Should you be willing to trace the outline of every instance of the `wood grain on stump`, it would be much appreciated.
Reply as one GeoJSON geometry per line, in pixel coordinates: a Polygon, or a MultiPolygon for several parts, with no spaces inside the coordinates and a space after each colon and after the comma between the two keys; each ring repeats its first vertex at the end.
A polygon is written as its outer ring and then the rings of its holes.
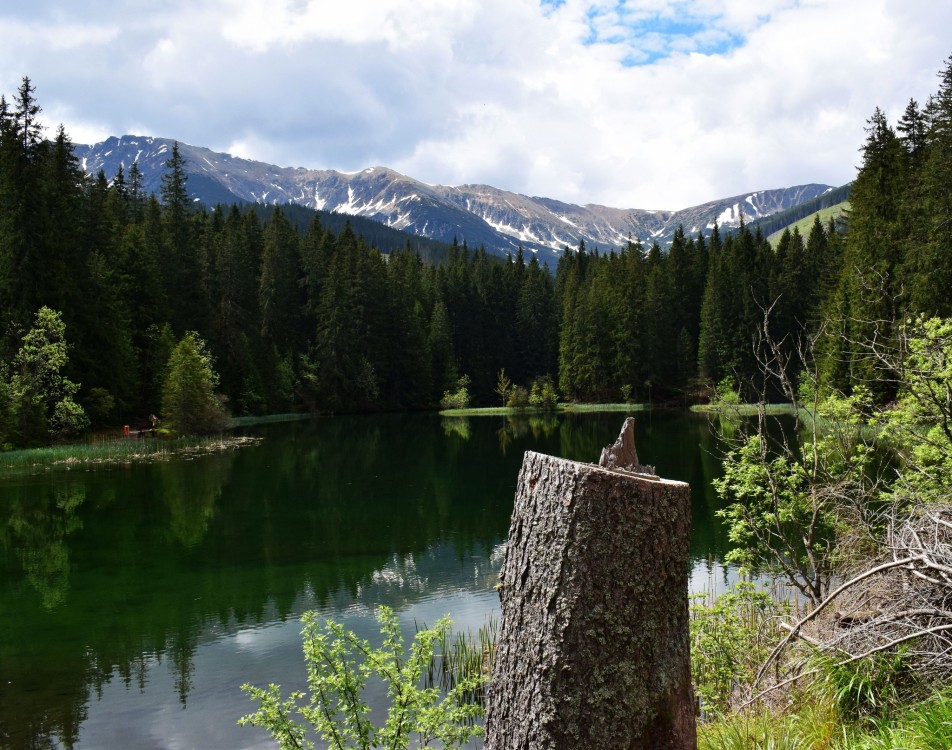
{"type": "MultiPolygon", "coordinates": [[[[687,584],[689,571],[690,489],[685,483],[666,480],[642,472],[648,468],[614,461],[604,468],[527,451],[520,471],[504,566],[500,574],[501,622],[487,706],[486,750],[533,750],[547,748],[590,750],[686,750],[696,748],[694,705],[690,679],[687,584]]],[[[615,452],[637,462],[632,441],[615,452]]]]}

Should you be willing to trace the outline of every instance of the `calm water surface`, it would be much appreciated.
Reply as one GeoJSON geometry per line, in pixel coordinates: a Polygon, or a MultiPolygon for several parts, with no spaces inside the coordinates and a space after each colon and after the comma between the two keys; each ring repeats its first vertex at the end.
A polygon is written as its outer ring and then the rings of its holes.
{"type": "MultiPolygon", "coordinates": [[[[0,748],[272,748],[266,732],[234,723],[255,706],[239,689],[241,682],[278,683],[288,692],[305,684],[298,617],[309,608],[335,618],[371,641],[376,633],[374,607],[385,603],[396,609],[406,632],[449,613],[459,628],[477,630],[498,607],[495,585],[523,453],[529,449],[584,461],[597,461],[601,448],[614,440],[625,416],[621,412],[515,420],[496,418],[444,419],[432,414],[343,417],[262,427],[250,431],[266,438],[260,445],[221,455],[128,468],[50,472],[36,476],[0,477],[0,748]]],[[[697,590],[723,579],[724,534],[714,520],[715,500],[709,485],[717,470],[717,447],[706,420],[679,411],[638,414],[637,445],[642,462],[656,465],[660,474],[692,483],[694,514],[692,587],[697,590]]]]}

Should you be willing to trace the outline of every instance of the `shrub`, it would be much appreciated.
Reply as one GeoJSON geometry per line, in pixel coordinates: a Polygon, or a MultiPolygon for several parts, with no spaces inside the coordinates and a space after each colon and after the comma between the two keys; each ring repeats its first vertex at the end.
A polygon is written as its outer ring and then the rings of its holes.
{"type": "Polygon", "coordinates": [[[397,748],[437,746],[456,749],[482,733],[482,727],[473,722],[482,712],[481,706],[467,698],[480,691],[485,678],[481,673],[469,673],[442,696],[439,688],[422,686],[437,644],[445,643],[451,622],[443,617],[433,627],[418,630],[407,657],[396,616],[388,607],[380,607],[377,616],[383,638],[383,645],[377,650],[335,621],[326,619],[322,628],[315,613],[304,614],[304,654],[307,667],[308,693],[297,691],[284,700],[277,684],[262,688],[245,684],[241,688],[260,704],[255,712],[240,718],[239,724],[263,727],[269,730],[281,749],[314,747],[307,737],[311,729],[332,749],[392,747],[397,748]],[[372,724],[364,694],[368,680],[379,680],[386,684],[391,702],[385,723],[378,727],[372,724]]]}
{"type": "Polygon", "coordinates": [[[759,591],[751,582],[741,581],[730,591],[708,602],[703,602],[704,594],[694,596],[690,622],[692,675],[696,693],[705,712],[716,714],[726,711],[730,706],[735,688],[740,684],[749,683],[777,640],[776,618],[788,612],[788,608],[776,601],[769,592],[759,591]]]}
{"type": "Polygon", "coordinates": [[[733,378],[728,376],[722,379],[717,385],[715,391],[717,403],[727,406],[735,406],[741,403],[740,395],[736,389],[736,384],[733,378]]]}
{"type": "Polygon", "coordinates": [[[513,386],[510,392],[506,405],[513,408],[524,409],[529,405],[529,391],[523,386],[513,386]]]}
{"type": "Polygon", "coordinates": [[[529,402],[532,406],[546,410],[555,410],[558,402],[558,395],[553,381],[551,377],[546,375],[537,378],[533,381],[530,392],[529,402]]]}
{"type": "Polygon", "coordinates": [[[65,338],[66,328],[60,313],[47,307],[42,307],[36,314],[33,327],[22,338],[21,347],[14,357],[9,368],[4,367],[0,379],[6,381],[0,391],[0,416],[7,425],[8,435],[14,443],[23,446],[37,445],[76,434],[86,429],[90,423],[83,409],[73,400],[80,386],[60,374],[68,364],[68,345],[65,338]]]}
{"type": "Polygon", "coordinates": [[[443,409],[464,409],[468,407],[471,399],[469,391],[470,378],[466,375],[462,375],[457,382],[457,391],[445,391],[440,403],[443,409]]]}

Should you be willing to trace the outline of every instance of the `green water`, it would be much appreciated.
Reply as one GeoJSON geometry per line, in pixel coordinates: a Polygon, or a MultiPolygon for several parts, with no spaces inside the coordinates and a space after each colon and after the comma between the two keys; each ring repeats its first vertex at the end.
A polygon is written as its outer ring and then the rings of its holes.
{"type": "MultiPolygon", "coordinates": [[[[225,454],[157,464],[94,470],[60,470],[32,476],[0,477],[0,748],[242,748],[271,746],[263,731],[234,725],[253,705],[238,688],[242,682],[278,682],[288,691],[305,683],[297,619],[306,609],[318,609],[369,638],[375,633],[374,606],[384,603],[395,607],[407,632],[448,612],[460,627],[476,630],[498,606],[494,586],[503,551],[518,469],[526,449],[592,462],[616,436],[625,415],[596,413],[512,421],[501,417],[442,419],[434,414],[345,417],[264,426],[247,431],[266,437],[261,444],[225,454]]],[[[656,465],[660,474],[692,483],[694,512],[692,588],[702,588],[720,576],[725,537],[715,522],[710,480],[717,469],[717,447],[705,418],[679,412],[638,413],[637,445],[642,462],[656,465]]]]}

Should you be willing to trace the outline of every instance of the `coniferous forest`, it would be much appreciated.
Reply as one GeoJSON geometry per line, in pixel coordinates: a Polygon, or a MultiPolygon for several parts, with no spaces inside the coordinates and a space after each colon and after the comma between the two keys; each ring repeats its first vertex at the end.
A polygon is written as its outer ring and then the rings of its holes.
{"type": "Polygon", "coordinates": [[[144,195],[136,163],[113,175],[85,176],[62,125],[52,140],[44,138],[36,92],[28,78],[0,110],[0,444],[25,445],[48,441],[74,428],[140,422],[162,410],[162,389],[171,353],[189,332],[195,332],[218,376],[217,388],[233,415],[310,410],[320,412],[432,408],[466,376],[474,404],[499,403],[494,391],[500,369],[519,386],[550,376],[566,400],[680,400],[728,377],[742,390],[756,382],[758,353],[753,342],[769,310],[770,335],[791,349],[797,336],[824,331],[817,345],[818,367],[825,382],[845,390],[858,380],[878,382],[869,360],[851,357],[850,341],[889,335],[891,324],[909,313],[952,316],[952,57],[935,94],[922,106],[912,100],[895,126],[877,109],[869,119],[846,222],[813,225],[807,237],[787,230],[773,248],[758,230],[719,231],[718,227],[693,237],[679,231],[668,249],[631,242],[619,251],[567,247],[554,272],[521,253],[504,261],[456,242],[436,261],[408,248],[381,254],[348,226],[334,234],[315,215],[303,230],[280,208],[196,205],[189,199],[183,160],[173,148],[160,195],[144,195]]]}

